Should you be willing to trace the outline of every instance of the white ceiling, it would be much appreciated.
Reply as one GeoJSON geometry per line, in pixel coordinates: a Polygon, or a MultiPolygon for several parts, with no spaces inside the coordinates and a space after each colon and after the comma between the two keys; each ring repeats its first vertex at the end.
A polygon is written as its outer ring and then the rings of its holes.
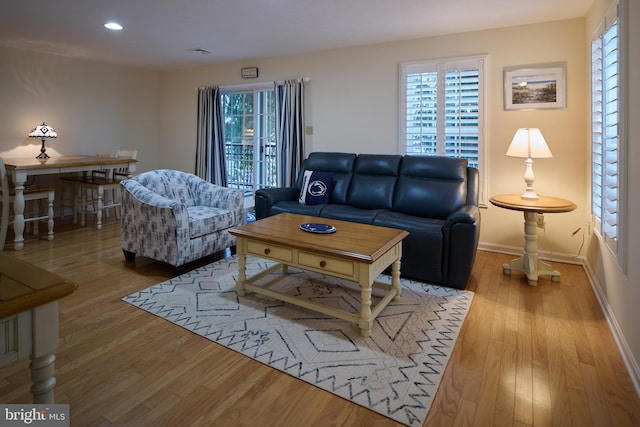
{"type": "Polygon", "coordinates": [[[100,0],[0,0],[0,46],[20,48],[158,70],[241,60],[251,66],[251,60],[268,57],[503,27],[581,17],[585,17],[593,0],[100,0]],[[125,28],[119,32],[107,31],[102,25],[109,20],[119,21],[125,28]],[[209,50],[211,54],[201,54],[188,51],[195,48],[209,50]]]}

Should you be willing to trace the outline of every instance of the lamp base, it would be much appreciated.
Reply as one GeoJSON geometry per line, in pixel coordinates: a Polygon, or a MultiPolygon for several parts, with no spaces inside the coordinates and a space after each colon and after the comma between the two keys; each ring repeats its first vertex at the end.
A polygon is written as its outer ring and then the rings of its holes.
{"type": "Polygon", "coordinates": [[[532,190],[526,190],[521,196],[522,199],[531,200],[538,200],[539,198],[539,196],[532,190]]]}
{"type": "Polygon", "coordinates": [[[50,156],[46,154],[45,142],[46,141],[42,140],[42,146],[40,150],[40,154],[35,158],[39,159],[46,159],[50,158],[50,156]]]}

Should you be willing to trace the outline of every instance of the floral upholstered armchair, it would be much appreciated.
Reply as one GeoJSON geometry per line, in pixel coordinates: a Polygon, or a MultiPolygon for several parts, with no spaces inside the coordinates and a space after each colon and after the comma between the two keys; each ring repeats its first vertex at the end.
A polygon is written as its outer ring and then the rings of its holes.
{"type": "Polygon", "coordinates": [[[235,238],[228,233],[228,229],[245,223],[243,191],[214,185],[192,174],[174,170],[163,169],[146,172],[121,182],[122,188],[122,247],[126,261],[134,261],[136,254],[167,263],[178,268],[191,261],[207,256],[235,245],[235,238]]]}

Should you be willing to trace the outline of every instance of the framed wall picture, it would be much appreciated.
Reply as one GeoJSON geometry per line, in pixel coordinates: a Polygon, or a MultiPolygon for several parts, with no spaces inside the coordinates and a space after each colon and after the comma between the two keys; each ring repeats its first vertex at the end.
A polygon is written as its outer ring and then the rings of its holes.
{"type": "Polygon", "coordinates": [[[256,67],[249,67],[247,68],[242,68],[241,71],[241,76],[243,79],[256,78],[258,77],[258,68],[256,67]]]}
{"type": "Polygon", "coordinates": [[[526,66],[504,67],[504,110],[555,109],[566,109],[565,64],[543,64],[526,66]]]}

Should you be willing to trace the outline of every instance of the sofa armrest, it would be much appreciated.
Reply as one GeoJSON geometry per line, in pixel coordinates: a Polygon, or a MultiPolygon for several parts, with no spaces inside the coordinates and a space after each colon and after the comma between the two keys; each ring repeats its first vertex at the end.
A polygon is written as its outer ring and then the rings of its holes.
{"type": "Polygon", "coordinates": [[[469,204],[464,206],[449,216],[445,222],[443,229],[445,241],[443,271],[443,283],[447,286],[462,289],[466,288],[472,269],[477,249],[479,238],[481,221],[480,210],[476,205],[469,204]]]}
{"type": "Polygon", "coordinates": [[[472,224],[476,223],[480,215],[480,211],[478,206],[472,205],[466,205],[449,215],[445,221],[444,226],[446,228],[452,227],[455,224],[461,223],[472,224]]]}
{"type": "Polygon", "coordinates": [[[266,188],[257,190],[255,194],[255,204],[256,218],[261,219],[270,216],[271,207],[275,204],[282,201],[293,201],[298,200],[300,190],[295,187],[288,187],[286,188],[266,188]]]}

